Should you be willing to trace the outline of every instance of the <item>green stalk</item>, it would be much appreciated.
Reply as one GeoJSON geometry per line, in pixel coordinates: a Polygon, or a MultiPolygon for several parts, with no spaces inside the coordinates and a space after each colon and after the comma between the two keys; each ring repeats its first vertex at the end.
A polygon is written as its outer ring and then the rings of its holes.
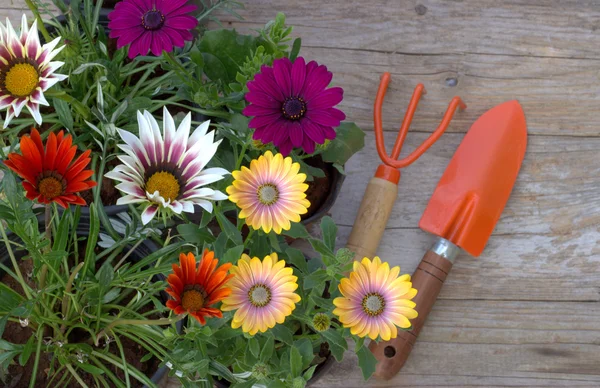
{"type": "MultiPolygon", "coordinates": [[[[99,352],[93,349],[92,355],[98,358],[102,359],[119,368],[124,369],[121,360],[115,360],[116,357],[112,357],[99,352]]],[[[151,387],[156,387],[156,385],[146,376],[135,368],[131,367],[130,372],[136,380],[151,387]]]]}
{"type": "Polygon", "coordinates": [[[32,12],[38,23],[37,24],[38,29],[42,34],[47,43],[51,42],[53,40],[52,39],[46,28],[39,12],[38,8],[34,3],[32,0],[25,0],[26,3],[28,7],[32,12]]]}
{"type": "Polygon", "coordinates": [[[115,266],[113,270],[116,273],[118,269],[122,264],[130,255],[143,241],[144,240],[140,239],[121,259],[115,266]]]}
{"type": "Polygon", "coordinates": [[[182,319],[185,315],[184,313],[173,318],[165,318],[154,320],[145,320],[123,319],[115,320],[106,327],[97,335],[95,343],[97,347],[98,346],[100,338],[114,327],[120,325],[168,325],[176,322],[182,319]]]}
{"type": "Polygon", "coordinates": [[[83,116],[85,120],[90,120],[90,110],[82,103],[78,100],[63,91],[49,90],[44,93],[46,97],[51,97],[58,98],[66,102],[71,105],[83,116]]]}
{"type": "Polygon", "coordinates": [[[71,365],[70,363],[69,363],[65,365],[66,367],[69,371],[83,388],[89,388],[74,369],[71,365]]]}
{"type": "Polygon", "coordinates": [[[29,287],[25,281],[18,265],[16,258],[12,249],[3,224],[4,223],[0,222],[0,232],[4,241],[16,274],[19,282],[22,287],[24,292],[26,296],[29,300],[33,299],[31,294],[29,290],[29,287]]]}
{"type": "Polygon", "coordinates": [[[40,357],[41,353],[41,349],[43,337],[43,333],[42,332],[43,326],[39,326],[36,334],[38,338],[33,368],[30,381],[29,388],[35,388],[36,379],[39,362],[40,357]]]}
{"type": "Polygon", "coordinates": [[[229,120],[232,116],[228,112],[222,111],[208,110],[200,108],[191,107],[187,105],[176,102],[172,100],[168,99],[169,100],[155,100],[152,102],[158,103],[162,103],[165,105],[172,105],[185,108],[198,113],[203,114],[207,116],[217,117],[229,120]]]}

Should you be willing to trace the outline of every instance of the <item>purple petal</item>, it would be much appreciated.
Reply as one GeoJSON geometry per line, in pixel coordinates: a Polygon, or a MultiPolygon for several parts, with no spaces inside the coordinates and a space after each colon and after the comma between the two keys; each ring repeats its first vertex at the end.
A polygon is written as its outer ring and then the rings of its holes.
{"type": "Polygon", "coordinates": [[[153,219],[156,214],[158,210],[158,206],[156,205],[149,205],[143,212],[141,216],[143,224],[147,224],[153,219]]]}
{"type": "Polygon", "coordinates": [[[252,91],[248,92],[245,96],[246,100],[251,103],[266,108],[278,109],[277,110],[281,109],[281,102],[271,96],[260,91],[256,90],[257,91],[252,91]]]}
{"type": "Polygon", "coordinates": [[[343,89],[339,87],[335,87],[322,91],[321,93],[317,94],[311,99],[306,102],[308,109],[318,110],[319,109],[327,109],[332,107],[338,104],[342,101],[343,97],[343,89]]]}
{"type": "Polygon", "coordinates": [[[314,69],[311,73],[307,75],[302,94],[306,101],[310,101],[314,97],[321,92],[328,86],[331,81],[333,76],[331,72],[328,72],[325,66],[321,65],[314,69]]]}
{"type": "Polygon", "coordinates": [[[300,122],[303,126],[306,135],[315,142],[319,144],[323,144],[325,140],[325,136],[323,131],[320,126],[314,123],[310,120],[305,118],[300,122]]]}
{"type": "Polygon", "coordinates": [[[172,50],[172,47],[166,46],[168,47],[163,47],[163,43],[158,31],[155,31],[151,34],[152,36],[151,51],[153,55],[158,57],[158,56],[162,55],[163,48],[164,48],[167,52],[172,50]],[[171,50],[168,49],[170,48],[171,50]]]}
{"type": "Polygon", "coordinates": [[[179,15],[181,16],[167,17],[166,16],[164,25],[170,27],[177,29],[186,29],[188,30],[193,29],[198,25],[198,20],[192,16],[186,15],[179,15]]]}
{"type": "Polygon", "coordinates": [[[246,116],[264,116],[276,114],[281,117],[281,113],[279,109],[267,108],[258,105],[252,104],[244,108],[244,109],[242,113],[246,116]]]}
{"type": "MultiPolygon", "coordinates": [[[[138,49],[138,53],[142,55],[146,55],[150,49],[151,44],[152,40],[152,34],[150,33],[144,33],[136,41],[138,49]]],[[[131,59],[131,49],[129,53],[131,59]]]]}
{"type": "Polygon", "coordinates": [[[254,117],[248,124],[249,128],[255,128],[264,126],[269,124],[275,121],[280,118],[281,118],[281,114],[282,113],[278,112],[275,114],[267,115],[254,117]]]}
{"type": "Polygon", "coordinates": [[[291,78],[290,74],[291,70],[291,63],[289,59],[284,57],[285,58],[278,59],[273,62],[273,68],[275,79],[282,92],[284,97],[288,97],[292,95],[291,88],[291,78]]]}
{"type": "Polygon", "coordinates": [[[294,147],[299,147],[302,145],[304,136],[303,133],[303,129],[299,122],[295,121],[288,125],[289,137],[294,147]]]}
{"type": "Polygon", "coordinates": [[[170,40],[173,46],[178,47],[182,47],[185,45],[185,41],[181,34],[180,34],[178,30],[173,29],[169,27],[163,26],[162,30],[170,40]]]}
{"type": "Polygon", "coordinates": [[[269,67],[263,66],[261,69],[261,73],[255,75],[254,81],[248,82],[248,87],[250,91],[261,91],[271,96],[278,101],[282,102],[286,99],[281,89],[275,80],[274,75],[273,69],[269,67]]]}
{"type": "Polygon", "coordinates": [[[273,142],[276,146],[280,147],[284,142],[289,141],[289,127],[285,121],[283,125],[279,126],[278,130],[276,131],[274,135],[273,142]]]}
{"type": "Polygon", "coordinates": [[[127,1],[119,1],[115,6],[114,10],[107,15],[110,21],[120,18],[124,18],[131,17],[132,22],[134,19],[138,24],[145,11],[141,9],[135,5],[127,1]]]}
{"type": "Polygon", "coordinates": [[[187,0],[159,0],[157,3],[157,7],[163,14],[168,15],[175,12],[179,9],[184,8],[188,8],[192,7],[190,11],[185,11],[188,12],[195,11],[196,7],[194,6],[184,6],[187,2],[187,0]]]}
{"type": "MultiPolygon", "coordinates": [[[[165,15],[170,17],[175,16],[188,14],[196,10],[198,8],[194,5],[187,5],[185,6],[180,6],[169,11],[166,11],[163,7],[162,11],[165,15]]],[[[173,1],[167,1],[166,3],[172,4],[177,2],[173,1]]],[[[182,0],[184,4],[187,0],[182,0]]]]}
{"type": "Polygon", "coordinates": [[[315,149],[315,142],[308,137],[309,136],[304,136],[303,142],[302,144],[302,148],[307,154],[311,154],[314,153],[315,149]]]}
{"type": "Polygon", "coordinates": [[[321,125],[318,127],[320,127],[324,134],[326,139],[331,140],[335,139],[336,135],[336,134],[335,130],[331,127],[329,126],[325,126],[321,125]]]}
{"type": "Polygon", "coordinates": [[[341,110],[335,108],[331,108],[326,110],[334,117],[340,120],[341,121],[345,120],[346,116],[341,110]]]}
{"type": "Polygon", "coordinates": [[[110,30],[110,38],[119,38],[117,43],[117,47],[120,48],[124,46],[133,42],[146,32],[144,28],[140,26],[136,27],[123,30],[110,30]]]}
{"type": "Polygon", "coordinates": [[[306,115],[307,118],[316,123],[326,126],[336,127],[340,125],[340,120],[329,112],[324,110],[307,110],[306,115]]]}
{"type": "Polygon", "coordinates": [[[298,57],[294,62],[292,66],[291,75],[291,92],[293,96],[298,96],[302,90],[304,86],[305,79],[306,73],[306,66],[304,58],[298,57]]]}
{"type": "Polygon", "coordinates": [[[292,144],[289,140],[279,146],[278,147],[280,152],[284,157],[289,155],[293,147],[292,148],[292,144]]]}

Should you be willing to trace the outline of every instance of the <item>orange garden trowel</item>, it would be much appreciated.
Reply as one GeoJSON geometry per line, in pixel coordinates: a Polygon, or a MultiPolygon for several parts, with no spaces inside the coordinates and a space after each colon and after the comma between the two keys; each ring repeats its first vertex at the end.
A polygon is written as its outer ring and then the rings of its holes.
{"type": "Polygon", "coordinates": [[[437,240],[419,264],[412,278],[412,286],[419,291],[414,299],[418,317],[412,321],[413,326],[411,331],[399,331],[397,338],[390,341],[370,344],[370,349],[379,361],[375,376],[384,379],[392,378],[401,368],[407,359],[458,253],[463,250],[473,256],[480,256],[506,204],[518,174],[526,150],[527,138],[526,122],[522,108],[517,101],[508,101],[486,112],[471,127],[451,160],[434,193],[419,223],[420,228],[437,236],[437,240]]]}

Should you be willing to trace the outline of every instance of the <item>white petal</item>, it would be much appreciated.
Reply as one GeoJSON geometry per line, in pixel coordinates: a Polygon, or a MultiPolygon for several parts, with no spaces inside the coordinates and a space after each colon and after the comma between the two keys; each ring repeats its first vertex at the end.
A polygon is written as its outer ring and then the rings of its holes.
{"type": "Polygon", "coordinates": [[[228,199],[228,195],[225,194],[218,190],[215,190],[213,194],[212,195],[207,197],[208,199],[217,200],[224,200],[228,199]]]}
{"type": "Polygon", "coordinates": [[[171,147],[174,141],[175,135],[175,124],[172,116],[168,111],[166,107],[163,107],[163,123],[164,145],[164,149],[166,156],[170,155],[171,151],[171,147]]]}
{"type": "Polygon", "coordinates": [[[141,218],[144,225],[148,224],[154,217],[156,214],[158,210],[158,206],[154,205],[149,205],[142,213],[141,218]]]}
{"type": "Polygon", "coordinates": [[[195,190],[191,190],[185,193],[183,196],[185,199],[198,198],[207,198],[212,195],[214,194],[215,190],[208,188],[202,188],[195,190]]]}
{"type": "Polygon", "coordinates": [[[134,183],[127,182],[123,182],[115,186],[117,189],[127,194],[128,194],[143,198],[144,196],[145,191],[138,185],[134,183]]]}
{"type": "Polygon", "coordinates": [[[14,110],[15,116],[18,118],[23,108],[27,104],[27,100],[25,99],[19,99],[12,105],[14,110]]]}
{"type": "Polygon", "coordinates": [[[188,141],[188,149],[195,145],[198,140],[203,137],[207,132],[209,128],[210,123],[210,119],[202,123],[197,127],[189,138],[188,141]]]}
{"type": "Polygon", "coordinates": [[[42,117],[39,110],[39,105],[35,103],[31,103],[26,104],[27,107],[37,124],[40,125],[42,124],[42,117]]]}
{"type": "Polygon", "coordinates": [[[169,207],[172,209],[175,214],[181,214],[183,207],[181,203],[177,201],[174,201],[169,207]]]}
{"type": "MultiPolygon", "coordinates": [[[[23,34],[23,30],[21,34],[21,39],[22,43],[24,43],[28,58],[37,59],[41,53],[41,47],[38,34],[37,27],[37,18],[32,25],[31,32],[23,34]],[[35,50],[33,55],[30,55],[30,49],[32,48],[35,50]],[[23,42],[23,38],[27,39],[23,42]]],[[[27,23],[25,19],[25,26],[27,23]]]]}
{"type": "Polygon", "coordinates": [[[192,199],[190,201],[200,206],[205,210],[210,213],[212,213],[213,209],[213,207],[212,203],[206,200],[200,199],[192,199]]]}
{"type": "Polygon", "coordinates": [[[154,136],[151,128],[146,118],[141,111],[137,111],[137,118],[139,130],[139,137],[142,145],[148,154],[150,159],[153,164],[157,164],[159,161],[155,153],[155,149],[154,136]]]}
{"type": "Polygon", "coordinates": [[[130,132],[121,129],[117,129],[121,137],[131,148],[135,154],[142,163],[143,166],[145,161],[147,165],[150,165],[150,161],[148,155],[141,142],[140,139],[130,132]]]}
{"type": "Polygon", "coordinates": [[[3,128],[6,129],[8,126],[11,120],[15,117],[14,112],[11,105],[11,107],[8,108],[6,116],[4,120],[3,128]]]}
{"type": "Polygon", "coordinates": [[[154,117],[148,111],[144,111],[144,115],[152,131],[154,138],[154,142],[156,150],[157,156],[160,162],[164,162],[164,142],[160,130],[158,123],[154,117]]]}
{"type": "Polygon", "coordinates": [[[187,149],[187,143],[189,135],[191,123],[191,113],[188,113],[184,118],[177,129],[175,136],[174,141],[170,148],[170,153],[167,159],[176,163],[177,164],[181,161],[187,149]]]}
{"type": "MultiPolygon", "coordinates": [[[[64,62],[59,61],[55,61],[47,64],[45,68],[42,69],[42,72],[44,72],[46,77],[52,76],[54,72],[58,69],[64,65],[64,62]]],[[[68,76],[64,75],[65,79],[68,76]]],[[[59,76],[59,74],[56,75],[59,76]]]]}
{"type": "Polygon", "coordinates": [[[42,52],[45,51],[52,52],[54,49],[60,41],[62,37],[58,37],[56,38],[50,42],[43,45],[42,48],[42,52]]]}
{"type": "Polygon", "coordinates": [[[132,195],[125,195],[117,200],[117,205],[122,205],[146,202],[146,198],[140,198],[136,196],[132,195]]]}
{"type": "Polygon", "coordinates": [[[194,213],[194,207],[193,203],[185,200],[181,200],[177,202],[179,202],[182,204],[183,208],[183,212],[190,213],[194,213]]]}

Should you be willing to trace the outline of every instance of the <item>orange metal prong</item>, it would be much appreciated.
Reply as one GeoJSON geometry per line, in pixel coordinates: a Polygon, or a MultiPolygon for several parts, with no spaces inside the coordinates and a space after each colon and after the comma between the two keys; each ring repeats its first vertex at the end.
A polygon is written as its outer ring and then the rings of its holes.
{"type": "Polygon", "coordinates": [[[393,148],[391,156],[392,159],[396,159],[400,156],[401,150],[407,135],[408,131],[416,110],[417,106],[422,94],[426,94],[426,92],[423,84],[419,83],[415,88],[408,107],[405,114],[398,136],[393,148]]]}
{"type": "Polygon", "coordinates": [[[402,160],[397,160],[401,151],[404,141],[406,137],[420,98],[425,91],[423,84],[418,84],[416,87],[407,110],[395,144],[392,153],[391,157],[387,155],[384,142],[382,119],[382,107],[384,98],[391,78],[390,73],[385,72],[382,76],[376,96],[374,108],[374,125],[376,145],[378,153],[383,163],[394,168],[402,168],[408,166],[416,160],[437,141],[447,128],[457,108],[462,110],[466,109],[466,104],[457,96],[452,99],[448,107],[438,128],[418,147],[408,156],[402,160]]]}

